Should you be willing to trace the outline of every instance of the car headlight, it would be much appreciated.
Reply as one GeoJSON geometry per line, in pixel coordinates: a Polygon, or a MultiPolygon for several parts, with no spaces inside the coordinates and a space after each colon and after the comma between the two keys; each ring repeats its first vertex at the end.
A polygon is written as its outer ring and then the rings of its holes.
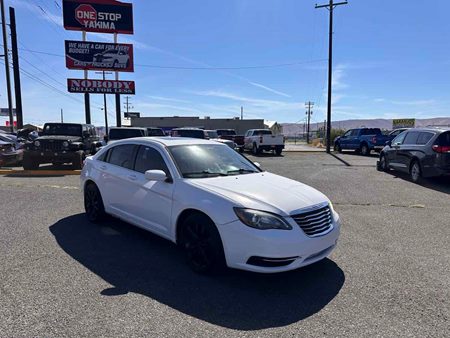
{"type": "Polygon", "coordinates": [[[62,143],[62,144],[64,148],[68,148],[69,146],[69,142],[65,141],[62,143]]]}
{"type": "Polygon", "coordinates": [[[266,212],[257,210],[241,208],[234,208],[234,211],[241,222],[250,227],[262,230],[274,229],[287,230],[292,230],[292,226],[289,224],[280,216],[266,212]]]}
{"type": "Polygon", "coordinates": [[[40,147],[41,143],[40,145],[40,141],[35,141],[34,144],[35,147],[40,147]]]}

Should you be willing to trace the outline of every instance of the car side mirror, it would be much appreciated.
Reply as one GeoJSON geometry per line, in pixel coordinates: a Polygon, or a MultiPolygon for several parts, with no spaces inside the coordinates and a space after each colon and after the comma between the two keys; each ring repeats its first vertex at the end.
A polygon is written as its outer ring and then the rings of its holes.
{"type": "Polygon", "coordinates": [[[149,181],[166,181],[168,178],[165,172],[161,170],[147,170],[145,173],[145,178],[149,181]]]}
{"type": "Polygon", "coordinates": [[[391,147],[392,146],[392,142],[390,141],[386,141],[385,145],[391,147]]]}
{"type": "Polygon", "coordinates": [[[255,166],[261,169],[261,164],[258,162],[253,162],[255,166]]]}

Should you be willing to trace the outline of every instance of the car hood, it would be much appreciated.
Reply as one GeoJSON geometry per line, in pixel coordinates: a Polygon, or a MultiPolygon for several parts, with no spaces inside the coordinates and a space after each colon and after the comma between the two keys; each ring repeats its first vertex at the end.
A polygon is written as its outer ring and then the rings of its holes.
{"type": "Polygon", "coordinates": [[[329,202],[328,198],[323,194],[317,190],[305,184],[280,176],[266,172],[261,173],[238,175],[234,175],[226,177],[220,177],[197,179],[190,179],[189,184],[222,196],[242,207],[250,208],[272,212],[285,216],[296,214],[302,209],[325,202],[329,202]]]}
{"type": "Polygon", "coordinates": [[[82,140],[82,138],[77,136],[73,136],[55,135],[44,135],[46,136],[41,136],[35,140],[57,140],[77,142],[81,142],[82,140]]]}

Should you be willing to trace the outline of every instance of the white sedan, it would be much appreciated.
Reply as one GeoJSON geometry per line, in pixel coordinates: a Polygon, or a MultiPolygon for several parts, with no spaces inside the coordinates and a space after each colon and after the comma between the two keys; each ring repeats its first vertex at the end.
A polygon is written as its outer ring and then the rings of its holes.
{"type": "Polygon", "coordinates": [[[314,188],[290,179],[263,171],[259,167],[226,145],[206,140],[182,138],[144,138],[125,139],[106,146],[95,155],[86,159],[81,178],[86,214],[90,221],[97,222],[109,214],[161,236],[180,245],[185,251],[189,264],[195,271],[204,273],[211,272],[224,266],[257,272],[270,273],[291,270],[314,263],[327,257],[336,246],[340,230],[340,220],[328,198],[314,188]]]}

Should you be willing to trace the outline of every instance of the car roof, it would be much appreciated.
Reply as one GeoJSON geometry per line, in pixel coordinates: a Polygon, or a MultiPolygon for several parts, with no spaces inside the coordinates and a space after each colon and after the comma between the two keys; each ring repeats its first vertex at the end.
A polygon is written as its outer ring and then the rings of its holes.
{"type": "Polygon", "coordinates": [[[112,130],[110,129],[121,130],[145,130],[148,128],[140,127],[111,127],[108,129],[112,130]]]}
{"type": "Polygon", "coordinates": [[[221,144],[219,142],[202,139],[191,138],[183,137],[138,137],[134,138],[130,138],[114,142],[114,145],[117,145],[130,142],[134,142],[154,144],[160,144],[164,146],[192,145],[210,144],[219,145],[221,144]]]}
{"type": "Polygon", "coordinates": [[[450,127],[442,127],[439,126],[435,127],[430,127],[412,128],[408,129],[408,131],[413,132],[411,131],[426,132],[424,131],[431,132],[443,132],[450,131],[450,127]]]}

